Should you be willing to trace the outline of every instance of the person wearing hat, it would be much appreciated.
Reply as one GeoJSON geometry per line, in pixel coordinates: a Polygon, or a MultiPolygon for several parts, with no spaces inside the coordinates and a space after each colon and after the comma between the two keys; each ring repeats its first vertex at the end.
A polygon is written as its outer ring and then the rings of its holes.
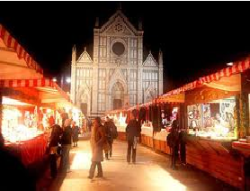
{"type": "Polygon", "coordinates": [[[127,153],[127,162],[130,163],[131,161],[131,150],[132,152],[132,161],[135,165],[136,161],[136,146],[139,139],[139,138],[141,131],[141,127],[139,122],[136,118],[137,114],[137,111],[135,110],[133,110],[130,119],[126,128],[126,136],[128,144],[127,153]]]}

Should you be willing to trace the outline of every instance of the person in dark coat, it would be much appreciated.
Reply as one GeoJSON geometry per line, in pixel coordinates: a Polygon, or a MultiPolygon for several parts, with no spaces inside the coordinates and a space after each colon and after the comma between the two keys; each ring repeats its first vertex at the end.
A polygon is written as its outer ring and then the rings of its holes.
{"type": "Polygon", "coordinates": [[[60,166],[62,171],[66,171],[68,172],[70,171],[69,162],[69,155],[71,147],[72,141],[72,129],[70,125],[71,125],[71,120],[66,118],[63,130],[63,134],[61,139],[62,149],[62,155],[61,164],[60,166]]]}
{"type": "Polygon", "coordinates": [[[136,117],[137,115],[136,110],[133,110],[132,113],[130,120],[126,128],[126,135],[128,144],[127,153],[127,162],[130,163],[131,159],[131,149],[132,151],[132,161],[135,165],[136,161],[136,146],[140,136],[141,131],[141,127],[139,122],[137,121],[136,117]]]}
{"type": "Polygon", "coordinates": [[[77,126],[75,121],[73,121],[72,124],[72,132],[73,146],[76,147],[78,146],[78,142],[79,138],[80,128],[77,126]]]}
{"type": "Polygon", "coordinates": [[[97,165],[98,172],[97,177],[103,177],[103,172],[101,163],[103,160],[103,146],[105,142],[105,135],[104,128],[101,123],[101,119],[102,118],[98,117],[93,121],[93,125],[92,129],[90,143],[91,143],[92,155],[92,163],[89,171],[89,175],[88,178],[91,179],[94,177],[95,169],[97,165]]]}
{"type": "Polygon", "coordinates": [[[30,191],[36,191],[36,183],[34,177],[32,177],[26,168],[22,163],[20,159],[15,156],[9,151],[7,147],[4,146],[4,140],[2,135],[0,132],[0,154],[1,168],[0,166],[2,176],[1,177],[0,186],[0,190],[3,191],[13,191],[17,190],[30,191]]]}
{"type": "Polygon", "coordinates": [[[113,153],[112,148],[113,142],[117,135],[117,128],[112,120],[107,116],[106,118],[106,122],[104,124],[105,133],[106,137],[107,140],[109,145],[109,149],[108,153],[105,153],[106,160],[107,159],[109,158],[107,157],[112,157],[112,151],[113,153]]]}
{"type": "Polygon", "coordinates": [[[172,127],[170,132],[167,138],[168,140],[167,139],[168,143],[169,148],[170,146],[171,156],[171,168],[175,170],[177,169],[176,165],[176,161],[178,156],[179,144],[179,133],[178,124],[177,120],[174,120],[172,124],[172,127]]]}
{"type": "Polygon", "coordinates": [[[106,120],[104,124],[104,128],[106,143],[104,146],[105,157],[107,161],[108,159],[109,161],[109,155],[111,148],[111,142],[113,141],[112,138],[111,130],[110,126],[110,122],[108,117],[106,117],[106,120]]]}
{"type": "Polygon", "coordinates": [[[54,178],[56,177],[57,173],[57,161],[58,155],[57,150],[58,152],[58,147],[63,130],[62,129],[60,126],[54,123],[54,120],[51,120],[50,122],[51,130],[51,134],[49,144],[49,155],[50,167],[51,177],[54,178]]]}

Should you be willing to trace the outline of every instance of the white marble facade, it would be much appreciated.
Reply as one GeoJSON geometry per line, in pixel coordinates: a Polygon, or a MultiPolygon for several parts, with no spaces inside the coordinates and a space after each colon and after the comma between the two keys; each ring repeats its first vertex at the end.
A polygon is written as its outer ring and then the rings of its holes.
{"type": "Polygon", "coordinates": [[[150,52],[145,60],[143,60],[143,32],[140,22],[137,30],[130,22],[127,17],[123,14],[121,10],[117,10],[115,14],[103,25],[99,27],[99,21],[96,20],[94,31],[93,56],[90,56],[85,48],[82,54],[77,59],[76,52],[76,48],[73,46],[72,54],[71,77],[71,94],[73,102],[83,109],[86,114],[91,117],[104,115],[105,111],[131,106],[149,101],[154,98],[163,93],[163,64],[162,51],[159,52],[158,61],[157,61],[150,52]]]}

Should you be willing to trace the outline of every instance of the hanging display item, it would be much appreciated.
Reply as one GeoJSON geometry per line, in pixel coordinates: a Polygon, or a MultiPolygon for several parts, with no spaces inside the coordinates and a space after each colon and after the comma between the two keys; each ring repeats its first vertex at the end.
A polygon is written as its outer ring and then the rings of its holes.
{"type": "Polygon", "coordinates": [[[237,137],[236,128],[236,120],[234,111],[236,106],[236,102],[235,97],[231,97],[226,99],[216,100],[208,103],[202,104],[189,105],[187,108],[188,116],[188,120],[189,134],[193,134],[210,138],[225,138],[234,139],[237,137]]]}

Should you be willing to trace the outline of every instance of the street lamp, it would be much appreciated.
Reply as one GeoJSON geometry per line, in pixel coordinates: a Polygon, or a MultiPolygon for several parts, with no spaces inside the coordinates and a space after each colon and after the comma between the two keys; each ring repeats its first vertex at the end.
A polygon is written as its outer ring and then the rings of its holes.
{"type": "Polygon", "coordinates": [[[233,62],[229,62],[231,63],[227,63],[227,66],[233,66],[233,62]]]}

